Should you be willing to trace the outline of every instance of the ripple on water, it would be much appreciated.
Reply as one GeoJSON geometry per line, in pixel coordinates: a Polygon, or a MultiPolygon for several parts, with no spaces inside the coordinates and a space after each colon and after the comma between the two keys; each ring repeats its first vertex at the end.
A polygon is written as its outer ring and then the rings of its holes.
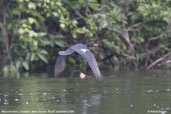
{"type": "Polygon", "coordinates": [[[130,104],[130,107],[134,107],[134,105],[132,104],[130,104]]]}
{"type": "Polygon", "coordinates": [[[158,106],[155,104],[153,104],[153,106],[158,106]]]}
{"type": "Polygon", "coordinates": [[[149,93],[153,92],[153,90],[147,90],[148,94],[149,93]]]}
{"type": "Polygon", "coordinates": [[[25,94],[21,93],[18,93],[19,96],[23,96],[25,94]]]}
{"type": "Polygon", "coordinates": [[[47,94],[48,93],[44,93],[42,94],[46,96],[47,94]]]}
{"type": "Polygon", "coordinates": [[[166,89],[166,91],[170,92],[171,90],[171,89],[166,89]]]}
{"type": "Polygon", "coordinates": [[[29,104],[29,101],[26,101],[25,104],[29,104]]]}
{"type": "Polygon", "coordinates": [[[5,99],[3,104],[6,105],[8,105],[8,103],[9,105],[8,100],[5,99]]]}
{"type": "Polygon", "coordinates": [[[56,103],[58,104],[62,103],[62,100],[60,98],[56,98],[56,103]]]}
{"type": "Polygon", "coordinates": [[[19,101],[20,100],[16,98],[15,101],[19,101]]]}
{"type": "Polygon", "coordinates": [[[4,93],[4,97],[8,97],[10,94],[11,93],[4,93]]]}

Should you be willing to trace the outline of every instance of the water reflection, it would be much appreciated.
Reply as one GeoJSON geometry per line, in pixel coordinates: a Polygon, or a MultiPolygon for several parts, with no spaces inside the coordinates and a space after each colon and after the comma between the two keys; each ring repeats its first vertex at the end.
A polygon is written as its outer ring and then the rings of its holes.
{"type": "Polygon", "coordinates": [[[171,75],[168,73],[171,71],[161,73],[161,70],[159,74],[150,73],[142,72],[144,73],[126,72],[119,73],[114,76],[106,76],[102,82],[97,81],[95,78],[90,78],[83,80],[76,78],[61,78],[57,79],[49,78],[39,78],[35,76],[18,79],[0,79],[0,111],[5,110],[12,110],[16,111],[16,112],[20,110],[25,111],[29,111],[33,110],[48,113],[48,110],[55,113],[62,112],[62,111],[67,113],[66,111],[78,114],[111,114],[114,112],[118,114],[141,114],[152,113],[167,114],[171,113],[171,75]]]}
{"type": "Polygon", "coordinates": [[[101,95],[96,95],[94,96],[90,96],[92,97],[88,100],[86,99],[82,100],[82,114],[90,114],[90,110],[94,109],[92,110],[96,109],[97,112],[93,114],[98,114],[98,110],[100,110],[101,99],[101,95]]]}

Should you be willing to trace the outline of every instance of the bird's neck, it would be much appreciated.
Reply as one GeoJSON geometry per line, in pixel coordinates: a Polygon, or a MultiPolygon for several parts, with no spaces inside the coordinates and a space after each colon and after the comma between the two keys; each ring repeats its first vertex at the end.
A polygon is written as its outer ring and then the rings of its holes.
{"type": "Polygon", "coordinates": [[[91,47],[96,46],[96,43],[94,42],[90,42],[86,44],[88,46],[86,47],[91,47]]]}

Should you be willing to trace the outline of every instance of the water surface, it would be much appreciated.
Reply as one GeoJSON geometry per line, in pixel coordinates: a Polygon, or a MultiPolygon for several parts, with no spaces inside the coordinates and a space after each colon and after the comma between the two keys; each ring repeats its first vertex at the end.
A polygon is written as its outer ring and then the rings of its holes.
{"type": "MultiPolygon", "coordinates": [[[[32,75],[28,77],[23,77],[19,79],[13,78],[0,78],[0,113],[9,113],[34,114],[51,114],[63,113],[84,114],[157,114],[171,114],[171,72],[163,70],[155,70],[157,71],[145,72],[130,72],[128,71],[120,73],[115,73],[115,75],[106,75],[102,82],[97,81],[94,77],[91,77],[83,80],[76,77],[71,78],[69,77],[63,77],[56,79],[45,76],[41,74],[32,75]]],[[[112,74],[111,72],[107,74],[112,74]]]]}

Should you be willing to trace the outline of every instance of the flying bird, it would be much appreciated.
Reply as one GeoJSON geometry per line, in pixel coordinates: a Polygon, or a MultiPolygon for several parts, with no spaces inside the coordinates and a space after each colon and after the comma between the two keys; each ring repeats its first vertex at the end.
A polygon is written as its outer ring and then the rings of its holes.
{"type": "Polygon", "coordinates": [[[66,56],[70,55],[74,53],[77,53],[81,55],[88,63],[94,75],[98,80],[102,80],[103,78],[102,74],[101,74],[99,69],[94,55],[88,48],[88,47],[93,46],[98,46],[98,44],[93,42],[86,44],[79,43],[72,46],[68,49],[64,51],[59,51],[58,54],[59,54],[56,61],[55,68],[55,77],[58,77],[64,70],[66,66],[66,61],[65,63],[66,56]]]}

